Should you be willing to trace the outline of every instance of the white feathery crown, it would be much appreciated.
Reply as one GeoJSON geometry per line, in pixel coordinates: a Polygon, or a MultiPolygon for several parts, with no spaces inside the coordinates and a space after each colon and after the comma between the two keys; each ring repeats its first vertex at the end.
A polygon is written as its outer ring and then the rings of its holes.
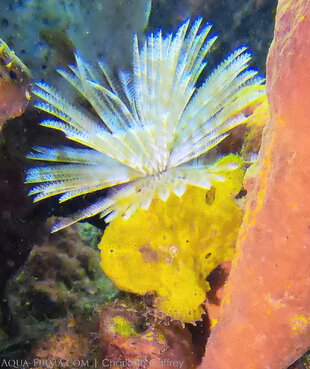
{"type": "Polygon", "coordinates": [[[208,24],[200,30],[202,19],[198,18],[190,28],[189,20],[183,23],[175,34],[162,35],[161,31],[149,34],[140,49],[135,36],[133,47],[133,72],[120,72],[117,83],[109,74],[107,66],[102,62],[98,63],[101,70],[101,76],[77,54],[76,65],[70,65],[71,72],[59,69],[59,73],[87,99],[98,116],[94,118],[76,108],[47,83],[38,82],[32,92],[43,100],[34,104],[39,108],[58,118],[42,120],[41,125],[64,132],[68,139],[82,144],[85,148],[62,147],[58,148],[36,147],[27,158],[60,163],[27,169],[26,182],[35,184],[28,193],[34,196],[35,202],[58,194],[61,202],[92,192],[109,188],[107,194],[86,208],[78,211],[70,219],[60,220],[53,226],[52,231],[56,231],[81,220],[99,214],[108,221],[119,216],[127,218],[140,208],[147,209],[155,196],[166,201],[171,193],[182,196],[189,184],[209,189],[214,181],[224,180],[223,172],[236,168],[234,161],[225,165],[208,164],[195,160],[208,152],[228,136],[231,129],[249,120],[243,110],[260,100],[265,92],[264,81],[257,71],[248,67],[252,55],[243,47],[239,47],[220,64],[198,89],[195,85],[206,64],[205,57],[218,36],[208,37],[211,28],[208,24]]]}

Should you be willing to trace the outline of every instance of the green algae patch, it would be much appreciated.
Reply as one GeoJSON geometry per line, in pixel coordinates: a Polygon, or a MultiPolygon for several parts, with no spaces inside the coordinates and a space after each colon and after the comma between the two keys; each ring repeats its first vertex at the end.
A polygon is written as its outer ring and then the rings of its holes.
{"type": "Polygon", "coordinates": [[[112,323],[111,328],[114,332],[119,334],[124,337],[129,337],[137,334],[133,327],[131,322],[123,317],[119,316],[117,316],[112,319],[112,323]]]}

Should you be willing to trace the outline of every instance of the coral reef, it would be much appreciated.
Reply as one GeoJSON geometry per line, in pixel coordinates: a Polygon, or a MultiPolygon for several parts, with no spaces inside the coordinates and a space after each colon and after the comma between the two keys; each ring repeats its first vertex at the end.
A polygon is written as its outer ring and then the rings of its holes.
{"type": "Polygon", "coordinates": [[[26,361],[28,365],[29,369],[45,369],[49,368],[60,369],[66,367],[73,369],[83,368],[96,367],[97,351],[97,347],[96,343],[92,338],[89,332],[90,327],[83,327],[83,329],[76,327],[74,320],[72,319],[66,322],[58,331],[57,333],[51,334],[32,348],[31,353],[26,361]]]}
{"type": "Polygon", "coordinates": [[[195,352],[192,340],[192,335],[188,328],[176,323],[170,323],[154,318],[152,310],[140,302],[128,299],[104,304],[100,309],[100,316],[92,317],[85,322],[81,320],[77,321],[72,317],[64,320],[58,328],[57,332],[49,334],[34,346],[27,358],[28,367],[33,369],[51,367],[58,369],[67,366],[74,369],[78,367],[105,368],[122,368],[127,367],[146,368],[151,367],[156,369],[180,366],[184,369],[192,369],[202,357],[195,352]]]}
{"type": "MultiPolygon", "coordinates": [[[[155,200],[147,211],[141,209],[128,220],[121,218],[115,219],[107,228],[99,246],[101,250],[101,265],[106,274],[111,278],[120,289],[140,294],[145,294],[151,290],[156,294],[155,303],[160,312],[177,319],[187,322],[199,320],[203,311],[201,305],[205,298],[205,294],[209,289],[209,285],[205,280],[209,273],[219,264],[224,261],[232,258],[236,239],[242,219],[243,212],[235,198],[242,188],[243,170],[239,168],[230,173],[225,181],[216,183],[208,192],[203,189],[192,187],[180,198],[174,195],[165,202],[159,199],[155,200]]],[[[219,160],[219,165],[231,160],[232,155],[219,160]]]]}
{"type": "MultiPolygon", "coordinates": [[[[115,295],[116,291],[103,275],[98,265],[96,247],[103,232],[85,224],[79,224],[70,231],[48,239],[50,221],[46,224],[46,219],[52,215],[67,216],[77,209],[82,209],[106,194],[105,190],[84,196],[59,205],[55,198],[48,199],[43,203],[33,205],[25,193],[28,186],[23,186],[23,170],[30,165],[24,158],[33,145],[61,147],[69,143],[62,133],[39,127],[38,122],[44,115],[28,106],[26,113],[3,126],[0,147],[0,292],[1,298],[0,357],[24,358],[34,342],[37,342],[31,353],[37,358],[80,357],[78,353],[88,351],[87,344],[94,339],[84,332],[90,331],[96,341],[99,329],[81,325],[80,320],[90,322],[96,314],[98,305],[115,295]],[[74,320],[79,320],[79,329],[71,329],[74,320]],[[64,319],[68,316],[68,328],[63,328],[64,319]],[[26,260],[26,265],[19,270],[26,260]],[[33,246],[33,252],[28,256],[33,246]]],[[[1,0],[0,5],[0,25],[1,35],[31,69],[37,80],[45,79],[61,88],[65,96],[69,92],[55,72],[55,67],[74,61],[73,51],[75,47],[93,64],[103,57],[112,73],[121,68],[128,68],[131,62],[132,32],[136,30],[141,37],[147,21],[150,1],[102,0],[98,1],[66,0],[1,0]]],[[[188,327],[192,334],[175,323],[161,322],[153,306],[162,298],[157,294],[147,293],[143,298],[144,304],[150,307],[153,316],[138,307],[132,328],[128,321],[128,307],[110,306],[103,308],[100,339],[103,354],[109,345],[111,355],[121,351],[123,358],[134,358],[135,349],[130,343],[135,342],[156,358],[161,357],[159,352],[170,350],[169,357],[177,360],[184,359],[186,368],[197,364],[202,355],[207,334],[217,321],[222,289],[221,284],[228,273],[217,267],[200,289],[201,297],[210,286],[205,305],[209,317],[204,316],[204,321],[188,327]],[[104,332],[103,321],[110,327],[108,309],[117,310],[118,319],[114,320],[114,329],[126,336],[104,332]],[[149,333],[155,340],[161,340],[159,347],[147,340],[149,333]],[[193,360],[192,351],[199,352],[193,360]],[[139,314],[145,316],[141,321],[139,314]]],[[[231,50],[231,46],[244,42],[243,34],[250,34],[250,45],[259,57],[258,65],[263,68],[267,41],[273,24],[270,20],[274,0],[269,1],[267,7],[251,0],[244,3],[233,1],[214,1],[152,0],[151,29],[158,29],[158,25],[162,25],[164,30],[175,30],[178,23],[188,16],[205,15],[208,20],[214,21],[223,41],[215,50],[215,57],[208,58],[212,67],[231,50]],[[255,17],[251,17],[254,8],[258,12],[255,17]],[[239,14],[239,20],[230,15],[239,14]],[[263,28],[258,37],[258,30],[263,28]]],[[[27,107],[27,82],[21,70],[12,64],[7,69],[10,59],[6,56],[1,61],[1,69],[6,95],[1,94],[0,113],[5,109],[2,121],[19,114],[27,107]],[[20,94],[14,102],[14,111],[8,111],[6,101],[13,104],[9,89],[20,94]]],[[[214,152],[213,159],[231,152],[238,152],[247,160],[251,160],[251,154],[259,148],[261,128],[267,118],[264,112],[257,127],[249,116],[248,127],[237,128],[214,152]]],[[[214,189],[219,183],[204,194],[200,193],[201,202],[206,208],[211,207],[218,194],[214,189]]],[[[217,262],[210,257],[200,263],[207,263],[208,271],[220,260],[231,257],[234,248],[228,248],[226,258],[222,252],[217,262]]],[[[238,217],[234,219],[235,225],[232,235],[236,233],[241,209],[237,208],[235,200],[231,199],[238,217]]],[[[92,108],[75,96],[75,103],[93,113],[92,108]]],[[[98,218],[87,219],[104,229],[106,223],[98,218]]],[[[168,253],[168,260],[175,256],[173,247],[168,253]]],[[[146,249],[142,256],[147,258],[152,257],[146,249]]],[[[200,302],[194,302],[201,313],[200,302]]],[[[202,231],[206,224],[199,223],[202,231]]],[[[73,148],[80,148],[79,144],[73,144],[73,148]]],[[[162,224],[158,215],[157,224],[162,224]]]]}
{"type": "MultiPolygon", "coordinates": [[[[117,295],[118,291],[100,270],[98,252],[83,243],[78,234],[78,230],[74,228],[54,236],[49,236],[46,228],[45,235],[39,245],[34,245],[27,261],[23,267],[9,282],[7,288],[7,297],[13,318],[15,329],[19,331],[19,341],[6,340],[7,345],[22,345],[28,342],[32,343],[43,337],[61,324],[64,318],[71,314],[75,319],[89,319],[103,302],[111,300],[117,295]]],[[[5,346],[3,341],[0,346],[5,346]]]]}
{"type": "Polygon", "coordinates": [[[224,369],[266,369],[279,369],[286,368],[302,355],[309,347],[310,337],[310,276],[309,231],[310,203],[309,194],[310,172],[307,164],[310,154],[309,138],[310,132],[308,113],[308,101],[310,101],[310,63],[309,59],[310,43],[309,35],[310,27],[310,2],[305,0],[292,1],[280,0],[278,5],[274,40],[268,56],[267,71],[267,84],[271,113],[271,121],[266,128],[257,166],[256,175],[247,184],[248,193],[245,217],[238,240],[236,253],[224,298],[224,303],[219,322],[212,332],[206,348],[206,352],[201,368],[224,369]]]}
{"type": "MultiPolygon", "coordinates": [[[[1,255],[0,262],[0,301],[1,319],[2,327],[14,333],[16,331],[12,325],[11,315],[6,294],[6,283],[12,276],[23,264],[27,258],[31,249],[34,239],[38,239],[38,233],[43,233],[45,216],[38,217],[34,211],[32,202],[26,198],[25,189],[23,182],[23,174],[22,169],[18,163],[8,160],[7,151],[3,150],[0,154],[0,251],[1,255]]],[[[11,122],[3,127],[5,141],[7,137],[6,132],[16,126],[11,122]]],[[[3,145],[6,145],[6,140],[3,145]]]]}
{"type": "Polygon", "coordinates": [[[39,114],[28,106],[27,110],[23,115],[9,121],[3,127],[1,131],[0,154],[0,249],[1,256],[0,261],[0,293],[1,315],[3,327],[13,335],[17,332],[16,328],[11,325],[12,319],[7,302],[6,289],[7,282],[12,276],[24,263],[27,259],[33,244],[40,244],[43,236],[47,236],[49,230],[45,224],[46,220],[53,211],[56,215],[61,215],[62,209],[54,206],[51,202],[38,206],[34,206],[32,200],[26,196],[27,189],[24,184],[24,170],[27,165],[26,153],[30,150],[34,140],[38,139],[42,142],[47,143],[62,143],[61,135],[46,133],[44,129],[38,129],[39,114]]]}
{"type": "Polygon", "coordinates": [[[114,303],[103,306],[101,314],[100,323],[100,342],[102,362],[103,366],[108,366],[115,369],[130,365],[123,364],[136,361],[134,367],[141,368],[169,368],[173,362],[181,363],[182,368],[187,369],[192,368],[197,360],[193,354],[192,337],[188,329],[176,323],[164,324],[159,320],[155,320],[151,313],[142,305],[137,305],[121,303],[114,303]]]}

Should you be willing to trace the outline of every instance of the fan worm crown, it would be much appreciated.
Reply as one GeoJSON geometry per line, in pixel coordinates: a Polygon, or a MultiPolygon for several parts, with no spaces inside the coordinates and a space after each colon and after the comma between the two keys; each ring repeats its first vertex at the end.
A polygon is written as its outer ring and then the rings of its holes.
{"type": "Polygon", "coordinates": [[[139,48],[137,37],[133,39],[133,72],[119,72],[117,81],[109,74],[107,66],[99,61],[100,74],[77,54],[76,65],[70,65],[70,72],[60,68],[58,72],[87,99],[97,114],[95,119],[71,104],[58,92],[46,83],[37,83],[32,92],[41,99],[35,106],[53,115],[56,119],[46,119],[40,124],[63,132],[71,140],[84,145],[83,149],[65,147],[59,148],[37,147],[27,156],[32,159],[60,163],[27,169],[26,182],[34,184],[29,193],[37,201],[59,194],[59,201],[63,202],[80,195],[108,188],[108,195],[74,214],[72,218],[60,221],[54,225],[53,232],[86,218],[98,214],[110,221],[117,216],[129,217],[139,208],[147,209],[155,196],[166,201],[172,192],[181,197],[189,185],[210,189],[212,182],[225,180],[221,173],[237,168],[233,161],[224,165],[207,164],[198,159],[226,138],[234,127],[247,122],[248,118],[243,112],[246,108],[261,99],[265,92],[262,78],[256,70],[249,68],[250,54],[245,47],[239,47],[220,64],[198,89],[196,83],[206,64],[205,57],[218,36],[210,36],[211,25],[201,27],[202,19],[198,18],[191,26],[189,20],[183,23],[175,34],[162,35],[161,31],[149,35],[139,48]]]}

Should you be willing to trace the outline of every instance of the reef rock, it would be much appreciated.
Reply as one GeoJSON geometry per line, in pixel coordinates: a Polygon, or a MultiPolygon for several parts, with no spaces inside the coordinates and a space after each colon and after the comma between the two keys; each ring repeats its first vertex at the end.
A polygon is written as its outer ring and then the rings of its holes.
{"type": "Polygon", "coordinates": [[[245,217],[238,240],[236,254],[225,295],[222,311],[219,322],[212,332],[207,347],[201,369],[281,369],[286,368],[301,356],[310,346],[310,207],[310,197],[309,192],[310,174],[308,162],[310,156],[308,104],[310,100],[310,37],[310,3],[306,0],[279,0],[277,14],[275,36],[268,58],[267,69],[267,83],[271,115],[271,121],[264,133],[263,141],[257,168],[257,176],[248,183],[248,194],[245,217]]]}
{"type": "Polygon", "coordinates": [[[71,318],[68,322],[68,326],[60,327],[57,333],[48,336],[42,340],[39,344],[34,347],[28,360],[26,361],[28,365],[29,369],[44,369],[49,368],[60,369],[66,367],[70,367],[70,369],[74,369],[92,367],[96,367],[95,352],[96,347],[91,337],[87,337],[86,333],[77,332],[71,318]]]}
{"type": "MultiPolygon", "coordinates": [[[[43,336],[53,332],[65,319],[69,315],[85,323],[95,315],[95,311],[103,302],[108,301],[116,297],[118,291],[101,271],[98,252],[90,247],[85,241],[85,233],[80,237],[82,225],[76,226],[71,229],[49,236],[49,227],[51,223],[50,220],[46,225],[38,224],[38,232],[42,233],[27,250],[32,246],[32,249],[25,264],[4,286],[6,294],[1,296],[8,301],[8,307],[12,316],[11,326],[13,326],[10,340],[6,339],[0,340],[0,348],[14,352],[17,341],[24,350],[26,342],[40,342],[43,336]]],[[[0,266],[4,265],[4,273],[1,269],[0,277],[4,274],[3,280],[9,272],[5,268],[4,261],[0,266]]],[[[8,258],[8,251],[3,247],[2,255],[4,259],[8,258]]],[[[18,244],[19,248],[13,248],[14,252],[23,252],[22,245],[18,244]]],[[[0,241],[7,242],[4,237],[0,237],[0,241]]],[[[7,246],[16,246],[13,242],[7,246]]],[[[11,259],[7,259],[12,264],[11,259]]]]}
{"type": "Polygon", "coordinates": [[[100,329],[99,340],[101,355],[100,361],[101,367],[109,367],[115,369],[126,367],[164,369],[175,367],[186,369],[192,369],[197,358],[195,356],[192,344],[192,337],[188,329],[178,322],[166,322],[155,318],[151,308],[147,308],[142,304],[130,304],[130,306],[123,301],[103,305],[100,320],[100,329]]]}
{"type": "Polygon", "coordinates": [[[29,89],[29,84],[31,76],[30,72],[22,62],[8,46],[4,41],[0,39],[0,127],[9,119],[13,118],[22,114],[27,106],[30,98],[29,89]]]}

